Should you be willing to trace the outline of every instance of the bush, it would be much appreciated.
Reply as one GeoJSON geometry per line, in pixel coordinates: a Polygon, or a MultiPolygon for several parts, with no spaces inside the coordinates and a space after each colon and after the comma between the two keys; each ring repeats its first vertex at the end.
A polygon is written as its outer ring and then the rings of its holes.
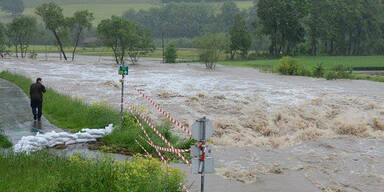
{"type": "Polygon", "coordinates": [[[325,76],[326,79],[329,80],[345,78],[351,77],[350,76],[353,70],[352,67],[350,67],[340,64],[338,64],[333,67],[331,71],[328,72],[325,76]]]}
{"type": "Polygon", "coordinates": [[[313,76],[319,78],[324,76],[324,68],[322,63],[320,63],[316,65],[313,71],[313,76]]]}
{"type": "Polygon", "coordinates": [[[332,80],[337,79],[339,78],[338,74],[334,71],[327,71],[329,72],[325,73],[324,77],[328,80],[332,80]]]}
{"type": "Polygon", "coordinates": [[[8,148],[12,147],[12,143],[7,139],[7,137],[1,134],[1,128],[0,131],[0,148],[8,148]]]}
{"type": "Polygon", "coordinates": [[[286,56],[281,59],[280,59],[278,64],[277,69],[280,74],[287,75],[298,75],[299,73],[299,65],[297,60],[291,57],[287,56],[286,56]]]}
{"type": "Polygon", "coordinates": [[[132,192],[173,191],[180,191],[179,183],[184,182],[184,177],[178,170],[162,166],[161,162],[155,159],[136,156],[130,161],[118,162],[106,157],[99,160],[90,159],[75,155],[69,158],[53,155],[47,152],[38,152],[30,155],[9,153],[0,153],[0,191],[16,191],[14,192],[31,191],[70,192],[74,191],[79,192],[103,192],[108,191],[119,192],[128,191],[132,192]]]}
{"type": "Polygon", "coordinates": [[[172,43],[170,44],[168,44],[165,50],[165,62],[168,63],[176,63],[177,55],[177,50],[174,44],[172,43]]]}

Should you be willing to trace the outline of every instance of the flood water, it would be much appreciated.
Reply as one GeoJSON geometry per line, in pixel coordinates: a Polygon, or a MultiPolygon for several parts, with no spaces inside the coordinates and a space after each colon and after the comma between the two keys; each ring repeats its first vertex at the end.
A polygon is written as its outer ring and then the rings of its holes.
{"type": "MultiPolygon", "coordinates": [[[[356,80],[341,80],[329,81],[322,79],[303,77],[283,76],[269,73],[262,73],[255,69],[246,68],[218,66],[216,71],[206,71],[203,65],[193,63],[175,64],[163,64],[157,59],[142,59],[138,65],[131,66],[126,81],[128,85],[125,90],[126,107],[131,104],[142,106],[151,118],[160,123],[165,119],[131,87],[136,87],[151,97],[167,111],[187,126],[191,125],[196,119],[206,116],[214,122],[215,130],[212,142],[215,147],[217,170],[217,176],[245,184],[239,191],[253,191],[257,189],[272,191],[342,191],[379,191],[384,188],[383,179],[384,166],[382,161],[384,150],[382,143],[384,136],[384,83],[356,80]],[[302,184],[308,188],[285,188],[290,183],[302,184]]],[[[53,58],[47,60],[23,60],[7,59],[0,62],[0,70],[7,70],[25,75],[31,78],[42,77],[45,84],[64,94],[79,98],[90,103],[106,103],[118,108],[120,99],[120,84],[116,66],[111,58],[79,56],[76,62],[63,62],[53,58]]],[[[175,128],[176,133],[183,135],[182,131],[175,128]]]]}

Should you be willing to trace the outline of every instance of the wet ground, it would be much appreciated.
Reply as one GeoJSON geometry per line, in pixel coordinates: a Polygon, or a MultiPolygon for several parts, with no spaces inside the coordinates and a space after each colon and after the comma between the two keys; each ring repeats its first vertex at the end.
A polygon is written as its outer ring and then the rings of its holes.
{"type": "MultiPolygon", "coordinates": [[[[370,81],[346,80],[330,81],[304,77],[292,77],[266,73],[261,73],[254,69],[218,66],[216,71],[206,71],[201,64],[162,64],[157,60],[144,59],[136,66],[130,66],[130,73],[127,80],[129,84],[144,91],[186,125],[190,125],[194,120],[206,115],[215,122],[215,134],[212,140],[216,162],[217,174],[207,176],[207,191],[326,191],[367,191],[378,192],[384,189],[383,163],[384,113],[384,84],[370,81]]],[[[81,98],[88,102],[105,102],[118,108],[119,98],[119,88],[117,67],[110,58],[92,57],[80,57],[78,61],[70,64],[52,59],[48,61],[36,60],[8,60],[0,61],[0,69],[20,73],[31,78],[42,77],[47,85],[62,93],[81,98]]],[[[129,86],[126,90],[126,98],[130,103],[145,106],[146,110],[152,118],[161,122],[162,118],[129,86]]],[[[196,176],[189,176],[189,183],[195,181],[194,190],[199,182],[196,176]]],[[[186,167],[178,165],[186,171],[186,167]]]]}
{"type": "Polygon", "coordinates": [[[34,135],[38,132],[62,131],[51,124],[43,117],[41,122],[34,121],[31,109],[29,105],[30,101],[23,91],[14,84],[0,78],[0,127],[9,138],[12,143],[16,143],[24,136],[34,135]]]}

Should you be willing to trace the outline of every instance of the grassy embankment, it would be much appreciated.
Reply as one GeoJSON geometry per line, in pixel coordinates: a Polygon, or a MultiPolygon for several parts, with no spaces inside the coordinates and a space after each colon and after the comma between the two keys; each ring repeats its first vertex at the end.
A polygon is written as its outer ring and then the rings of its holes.
{"type": "MultiPolygon", "coordinates": [[[[79,99],[75,99],[65,95],[60,94],[49,88],[44,95],[44,115],[50,122],[59,127],[64,129],[68,129],[75,132],[80,130],[83,128],[102,128],[111,123],[118,125],[119,123],[119,111],[116,110],[106,105],[98,104],[88,104],[79,99]]],[[[107,136],[102,139],[102,145],[97,148],[109,152],[115,152],[127,154],[143,153],[143,151],[135,141],[139,135],[143,136],[142,131],[137,124],[131,114],[125,113],[125,119],[122,127],[114,130],[113,133],[107,136]]],[[[189,148],[192,143],[191,139],[182,140],[172,134],[170,130],[170,124],[164,124],[157,127],[162,134],[176,147],[182,149],[189,148]]],[[[27,94],[30,85],[33,81],[23,76],[6,72],[1,72],[0,77],[14,83],[24,90],[27,94]]],[[[156,145],[165,146],[161,139],[148,127],[145,128],[156,145]]],[[[148,151],[156,156],[155,150],[146,143],[142,142],[142,144],[148,151]]],[[[167,157],[174,158],[175,156],[169,153],[165,153],[167,157]]]]}
{"type": "Polygon", "coordinates": [[[136,157],[131,161],[117,162],[107,158],[96,160],[88,159],[75,155],[69,158],[56,156],[46,152],[39,152],[28,155],[24,154],[4,153],[0,153],[0,191],[4,191],[23,192],[28,191],[51,192],[62,192],[67,191],[86,192],[90,191],[95,192],[104,192],[108,191],[119,192],[127,191],[136,192],[167,191],[179,191],[179,183],[184,181],[184,176],[178,170],[162,166],[160,161],[150,158],[147,159],[136,157]]]}
{"type": "MultiPolygon", "coordinates": [[[[332,70],[336,66],[341,65],[351,67],[384,67],[384,56],[315,56],[317,57],[309,56],[302,56],[300,57],[296,57],[298,63],[311,73],[318,64],[322,64],[325,73],[332,70]]],[[[238,61],[224,61],[218,62],[225,65],[236,66],[249,67],[258,68],[264,71],[276,72],[276,66],[278,65],[279,59],[258,59],[260,60],[238,61]]],[[[361,74],[357,74],[353,73],[346,78],[353,79],[361,79],[382,82],[384,82],[384,76],[378,76],[361,74]]]]}

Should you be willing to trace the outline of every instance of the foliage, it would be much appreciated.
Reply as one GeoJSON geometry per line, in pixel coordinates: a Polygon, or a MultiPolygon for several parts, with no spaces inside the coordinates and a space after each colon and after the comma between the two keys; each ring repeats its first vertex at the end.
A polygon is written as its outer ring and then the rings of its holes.
{"type": "Polygon", "coordinates": [[[18,56],[18,54],[19,50],[22,58],[26,56],[28,48],[35,33],[36,33],[37,23],[36,19],[34,17],[26,16],[20,16],[20,17],[13,19],[13,21],[12,22],[8,24],[7,29],[8,27],[8,35],[9,39],[15,48],[16,56],[18,56]]]}
{"type": "Polygon", "coordinates": [[[153,30],[153,35],[158,38],[162,37],[162,36],[175,38],[184,37],[195,37],[204,35],[207,32],[213,32],[217,28],[215,24],[214,10],[212,6],[202,3],[168,3],[161,7],[151,8],[148,10],[144,10],[136,11],[132,9],[127,11],[124,15],[124,18],[133,20],[141,25],[145,28],[153,30]]]}
{"type": "Polygon", "coordinates": [[[218,22],[218,26],[223,30],[220,31],[228,32],[230,27],[234,24],[234,19],[236,16],[236,15],[240,14],[240,11],[234,1],[225,1],[221,7],[220,9],[220,13],[217,17],[218,22]]]}
{"type": "Polygon", "coordinates": [[[8,148],[12,147],[12,143],[9,141],[7,137],[3,135],[3,131],[0,127],[0,149],[3,148],[8,148]]]}
{"type": "Polygon", "coordinates": [[[6,35],[7,31],[6,27],[0,22],[0,57],[2,57],[2,59],[7,50],[7,39],[6,35]]]}
{"type": "Polygon", "coordinates": [[[340,78],[346,78],[351,74],[353,70],[351,66],[343,65],[344,64],[339,64],[334,66],[333,65],[332,71],[334,71],[335,72],[337,77],[340,78]]]}
{"type": "Polygon", "coordinates": [[[21,15],[23,13],[24,9],[24,5],[23,0],[0,0],[0,5],[2,10],[8,12],[12,13],[14,16],[21,15]]]}
{"type": "Polygon", "coordinates": [[[299,64],[297,60],[291,57],[287,56],[286,56],[281,59],[280,59],[278,64],[277,67],[278,72],[284,75],[298,75],[299,73],[299,64]]]}
{"type": "Polygon", "coordinates": [[[247,26],[243,17],[239,14],[235,16],[233,24],[230,28],[229,32],[230,38],[230,43],[229,48],[231,60],[233,60],[238,51],[240,51],[241,57],[246,58],[248,54],[248,52],[252,42],[252,38],[250,33],[248,31],[247,26]]]}
{"type": "MultiPolygon", "coordinates": [[[[124,122],[122,127],[114,130],[111,134],[106,136],[102,139],[107,145],[107,152],[118,152],[121,148],[125,149],[125,153],[132,154],[139,152],[144,154],[146,152],[136,143],[136,139],[151,155],[157,156],[156,150],[143,140],[140,138],[146,138],[136,121],[132,114],[126,114],[124,117],[124,122]]],[[[171,133],[171,124],[167,123],[156,127],[163,136],[171,143],[177,148],[181,149],[185,149],[189,148],[193,144],[191,139],[181,139],[171,133]]],[[[151,139],[156,145],[168,148],[168,146],[163,142],[161,138],[157,135],[143,122],[141,122],[149,135],[151,139]]],[[[166,157],[168,159],[178,159],[178,157],[174,154],[166,152],[162,152],[166,157]]]]}
{"type": "Polygon", "coordinates": [[[323,77],[324,73],[324,68],[322,63],[317,64],[314,68],[313,72],[313,76],[319,78],[319,77],[323,77]]]}
{"type": "Polygon", "coordinates": [[[67,33],[68,27],[67,25],[68,23],[63,14],[63,9],[56,4],[52,2],[50,3],[45,3],[36,8],[36,14],[40,16],[45,24],[46,28],[47,29],[51,31],[56,39],[58,45],[62,54],[63,54],[65,60],[67,60],[67,57],[63,48],[64,47],[63,36],[67,33]]]}
{"type": "Polygon", "coordinates": [[[200,52],[200,61],[206,64],[206,68],[211,70],[215,69],[216,64],[220,56],[221,52],[223,52],[227,44],[225,40],[225,37],[214,34],[208,34],[208,35],[201,37],[197,42],[197,47],[199,48],[200,52]]]}
{"type": "Polygon", "coordinates": [[[383,22],[383,5],[380,1],[374,0],[370,1],[360,0],[347,1],[341,0],[333,0],[323,1],[311,0],[311,5],[309,11],[309,16],[307,20],[309,34],[311,55],[316,55],[320,53],[334,55],[359,55],[379,53],[382,44],[384,40],[382,35],[384,30],[380,29],[383,22]]]}
{"type": "Polygon", "coordinates": [[[257,6],[257,14],[260,19],[260,23],[262,27],[262,33],[269,36],[270,40],[271,40],[270,53],[276,56],[281,54],[288,55],[292,54],[294,49],[296,48],[297,44],[304,41],[304,27],[300,21],[307,13],[307,1],[299,0],[278,0],[274,1],[266,0],[259,0],[257,6]]]}
{"type": "Polygon", "coordinates": [[[15,192],[28,191],[50,191],[55,192],[74,191],[81,192],[92,191],[97,192],[112,191],[117,192],[130,191],[134,192],[169,191],[179,191],[179,183],[184,181],[184,176],[178,170],[167,167],[163,167],[160,161],[150,158],[144,158],[136,156],[130,161],[118,162],[107,157],[97,160],[82,157],[79,155],[75,155],[68,158],[54,155],[47,152],[38,152],[30,155],[22,154],[6,153],[0,154],[0,191],[6,191],[10,189],[15,192]],[[12,171],[8,171],[11,167],[12,171]]]}
{"type": "Polygon", "coordinates": [[[176,46],[172,43],[168,44],[165,50],[165,62],[168,63],[176,63],[177,55],[177,50],[176,46]]]}
{"type": "Polygon", "coordinates": [[[138,26],[137,24],[132,21],[123,19],[122,17],[113,16],[109,19],[106,19],[101,21],[97,28],[98,34],[101,41],[107,46],[111,47],[114,53],[116,64],[124,64],[124,59],[126,54],[130,57],[132,64],[136,64],[138,56],[147,53],[154,50],[153,44],[153,40],[151,34],[147,31],[138,26]]]}
{"type": "Polygon", "coordinates": [[[69,27],[71,30],[73,34],[73,44],[72,61],[74,60],[76,49],[79,43],[81,35],[83,35],[86,31],[90,31],[92,27],[92,22],[94,19],[93,13],[92,13],[87,10],[82,10],[84,11],[77,11],[75,12],[73,17],[69,18],[68,19],[69,27]]]}

